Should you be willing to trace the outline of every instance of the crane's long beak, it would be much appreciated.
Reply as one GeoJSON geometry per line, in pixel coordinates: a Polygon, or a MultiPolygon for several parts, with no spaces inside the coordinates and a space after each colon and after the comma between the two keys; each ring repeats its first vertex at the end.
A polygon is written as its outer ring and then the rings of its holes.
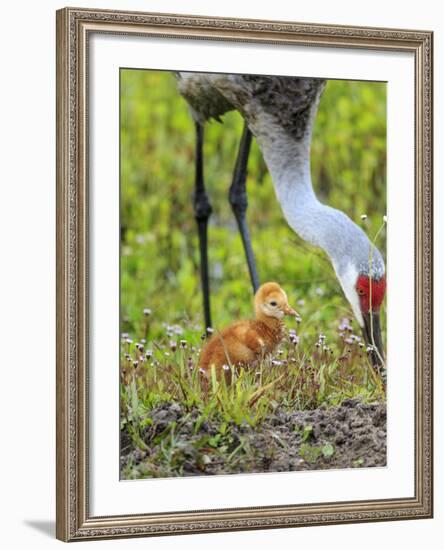
{"type": "Polygon", "coordinates": [[[375,346],[378,350],[379,354],[374,351],[370,353],[371,360],[374,367],[378,368],[382,366],[380,357],[384,358],[384,354],[380,322],[380,316],[379,312],[369,312],[363,315],[364,321],[363,333],[367,345],[375,346]]]}

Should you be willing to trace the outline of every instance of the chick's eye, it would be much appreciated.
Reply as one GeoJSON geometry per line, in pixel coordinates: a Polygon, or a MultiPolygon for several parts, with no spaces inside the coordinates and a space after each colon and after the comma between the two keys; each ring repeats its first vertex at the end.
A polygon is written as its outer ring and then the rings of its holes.
{"type": "Polygon", "coordinates": [[[270,301],[270,305],[273,307],[277,306],[277,302],[275,301],[270,301]]]}
{"type": "Polygon", "coordinates": [[[361,296],[365,294],[365,291],[362,289],[358,289],[358,294],[361,296]]]}

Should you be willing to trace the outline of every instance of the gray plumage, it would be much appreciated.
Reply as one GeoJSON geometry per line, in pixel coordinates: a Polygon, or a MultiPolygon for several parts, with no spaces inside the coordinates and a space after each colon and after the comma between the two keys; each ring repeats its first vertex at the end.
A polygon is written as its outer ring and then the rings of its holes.
{"type": "Polygon", "coordinates": [[[277,77],[253,75],[235,75],[188,73],[179,73],[179,90],[192,108],[194,118],[202,122],[212,118],[218,119],[229,110],[238,109],[250,124],[254,123],[255,116],[262,110],[273,116],[282,128],[286,130],[295,140],[303,138],[309,122],[311,105],[315,102],[319,93],[325,87],[325,80],[288,77],[277,77]]]}

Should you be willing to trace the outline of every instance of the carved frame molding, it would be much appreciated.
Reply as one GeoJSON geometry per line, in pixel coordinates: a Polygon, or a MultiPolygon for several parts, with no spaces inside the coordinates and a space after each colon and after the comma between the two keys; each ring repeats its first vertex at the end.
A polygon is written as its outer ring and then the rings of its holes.
{"type": "Polygon", "coordinates": [[[57,12],[57,400],[57,443],[56,522],[57,538],[66,541],[99,538],[179,534],[423,518],[432,517],[433,504],[432,423],[432,307],[433,217],[432,182],[433,170],[432,147],[432,74],[433,32],[222,18],[65,8],[57,12]],[[416,78],[415,87],[415,172],[415,289],[416,321],[415,392],[415,498],[304,505],[145,514],[134,516],[90,517],[88,510],[88,414],[87,403],[88,361],[87,312],[88,290],[87,256],[88,244],[87,163],[86,46],[90,32],[148,35],[213,40],[293,44],[412,52],[415,57],[416,78]]]}

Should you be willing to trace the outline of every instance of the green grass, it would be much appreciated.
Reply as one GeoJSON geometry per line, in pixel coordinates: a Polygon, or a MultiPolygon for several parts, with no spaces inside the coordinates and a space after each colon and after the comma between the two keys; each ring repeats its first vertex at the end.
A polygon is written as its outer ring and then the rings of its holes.
{"type": "MultiPolygon", "coordinates": [[[[358,397],[365,401],[384,400],[384,391],[357,339],[359,330],[354,320],[352,331],[337,330],[343,318],[352,319],[352,313],[326,256],[302,242],[286,224],[257,144],[253,141],[247,184],[249,196],[248,221],[261,282],[275,280],[287,291],[289,302],[302,315],[302,322],[288,321],[288,328],[296,330],[300,341],[296,346],[287,339],[276,356],[268,358],[253,370],[240,372],[231,387],[217,381],[207,390],[203,389],[197,367],[203,328],[197,233],[192,205],[194,174],[194,127],[185,101],[178,95],[173,75],[157,71],[121,70],[121,326],[122,338],[121,369],[121,422],[137,446],[143,449],[142,428],[150,422],[150,411],[164,401],[175,401],[189,408],[198,407],[202,418],[255,425],[274,407],[313,408],[321,404],[337,404],[348,397],[358,397]],[[151,309],[151,315],[143,315],[144,308],[151,309]],[[317,347],[321,333],[326,339],[317,347]],[[143,352],[136,349],[136,343],[143,345],[143,352]]],[[[312,177],[319,199],[345,212],[374,238],[386,212],[386,84],[380,83],[329,81],[321,100],[312,143],[312,177]]],[[[212,122],[205,127],[205,180],[214,211],[209,226],[209,258],[213,323],[217,329],[236,319],[253,316],[252,292],[242,245],[228,201],[228,191],[242,127],[241,115],[234,112],[224,115],[222,124],[212,122]]],[[[379,235],[377,244],[385,257],[385,226],[379,235]]],[[[385,335],[384,310],[381,321],[385,335]]]]}
{"type": "Polygon", "coordinates": [[[161,403],[168,401],[179,402],[190,410],[196,406],[201,410],[203,419],[213,416],[241,425],[247,423],[254,426],[269,412],[278,407],[292,409],[312,409],[322,404],[338,406],[344,399],[357,397],[366,403],[384,399],[383,383],[372,367],[365,347],[360,336],[355,334],[350,319],[342,319],[337,328],[334,340],[330,341],[322,333],[314,342],[309,335],[302,320],[299,330],[302,337],[297,336],[295,329],[291,329],[275,354],[267,357],[251,368],[233,369],[233,382],[227,385],[224,377],[212,377],[209,383],[205,383],[205,379],[198,368],[200,351],[206,336],[189,324],[166,326],[163,338],[150,339],[149,331],[143,332],[146,337],[134,342],[126,333],[122,335],[121,401],[122,409],[122,428],[129,423],[134,431],[149,419],[149,411],[161,403]]]}

